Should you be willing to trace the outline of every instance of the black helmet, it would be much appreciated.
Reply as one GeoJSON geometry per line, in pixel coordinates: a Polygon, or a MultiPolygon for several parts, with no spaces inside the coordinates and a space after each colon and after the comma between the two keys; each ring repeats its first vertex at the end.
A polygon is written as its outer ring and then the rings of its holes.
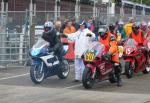
{"type": "Polygon", "coordinates": [[[110,25],[109,23],[109,29],[110,31],[114,31],[115,30],[115,26],[111,23],[110,25]]]}
{"type": "Polygon", "coordinates": [[[134,23],[133,23],[132,27],[132,31],[135,33],[137,33],[140,27],[139,26],[136,22],[134,23]]]}

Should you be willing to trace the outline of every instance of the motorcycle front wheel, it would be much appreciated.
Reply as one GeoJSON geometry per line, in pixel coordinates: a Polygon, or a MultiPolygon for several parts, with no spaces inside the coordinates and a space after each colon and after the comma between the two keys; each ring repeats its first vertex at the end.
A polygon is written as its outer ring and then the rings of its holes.
{"type": "Polygon", "coordinates": [[[87,68],[85,68],[83,72],[82,79],[82,83],[84,87],[84,88],[88,89],[92,88],[95,82],[95,78],[92,78],[93,73],[92,73],[91,69],[87,68]]]}
{"type": "Polygon", "coordinates": [[[31,66],[30,71],[30,77],[33,83],[38,84],[39,84],[43,81],[45,76],[44,68],[44,64],[42,61],[41,64],[37,65],[31,66]]]}

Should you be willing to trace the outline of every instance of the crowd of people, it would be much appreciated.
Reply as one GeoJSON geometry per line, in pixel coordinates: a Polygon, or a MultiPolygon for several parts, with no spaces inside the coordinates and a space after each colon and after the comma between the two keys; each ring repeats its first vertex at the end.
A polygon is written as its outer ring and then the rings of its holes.
{"type": "MultiPolygon", "coordinates": [[[[95,24],[94,18],[90,18],[85,20],[80,20],[79,24],[73,18],[72,20],[66,19],[63,24],[58,20],[54,22],[54,25],[52,22],[48,21],[44,24],[44,32],[42,36],[43,38],[49,42],[50,42],[51,46],[49,50],[50,51],[54,50],[59,57],[63,56],[63,52],[61,52],[62,48],[62,45],[59,37],[62,35],[66,36],[68,39],[75,42],[75,82],[79,82],[82,78],[82,74],[84,69],[84,64],[81,58],[81,56],[85,51],[88,47],[89,44],[93,41],[97,41],[104,45],[106,50],[108,51],[106,55],[103,56],[106,58],[111,58],[112,63],[113,63],[115,74],[117,78],[117,86],[122,86],[122,81],[120,76],[121,74],[120,62],[119,58],[118,45],[118,41],[125,40],[128,38],[133,38],[137,43],[145,45],[146,39],[146,38],[150,36],[150,22],[148,22],[148,23],[144,21],[140,23],[141,22],[135,22],[133,18],[129,18],[129,22],[125,23],[121,20],[116,22],[115,24],[111,23],[107,26],[102,28],[96,29],[95,24]]],[[[145,55],[148,59],[148,53],[145,48],[145,55]]]]}

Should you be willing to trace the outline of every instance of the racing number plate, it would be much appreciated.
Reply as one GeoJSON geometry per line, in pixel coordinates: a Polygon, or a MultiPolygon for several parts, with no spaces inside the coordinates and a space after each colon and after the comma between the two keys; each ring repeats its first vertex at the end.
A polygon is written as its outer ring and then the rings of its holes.
{"type": "Polygon", "coordinates": [[[86,54],[85,52],[84,58],[85,56],[84,60],[86,61],[89,61],[90,62],[94,60],[94,52],[87,52],[86,54]]]}

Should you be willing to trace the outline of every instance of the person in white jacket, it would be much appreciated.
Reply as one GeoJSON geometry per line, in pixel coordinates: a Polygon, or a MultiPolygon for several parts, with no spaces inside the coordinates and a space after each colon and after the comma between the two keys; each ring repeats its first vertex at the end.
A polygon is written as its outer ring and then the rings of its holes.
{"type": "Polygon", "coordinates": [[[86,23],[83,19],[80,23],[80,27],[78,31],[74,33],[68,34],[63,34],[66,35],[69,40],[74,41],[75,41],[75,82],[79,82],[82,78],[82,74],[85,67],[82,59],[81,58],[82,54],[87,50],[89,45],[95,38],[95,34],[92,32],[87,28],[86,27],[86,23]]]}

